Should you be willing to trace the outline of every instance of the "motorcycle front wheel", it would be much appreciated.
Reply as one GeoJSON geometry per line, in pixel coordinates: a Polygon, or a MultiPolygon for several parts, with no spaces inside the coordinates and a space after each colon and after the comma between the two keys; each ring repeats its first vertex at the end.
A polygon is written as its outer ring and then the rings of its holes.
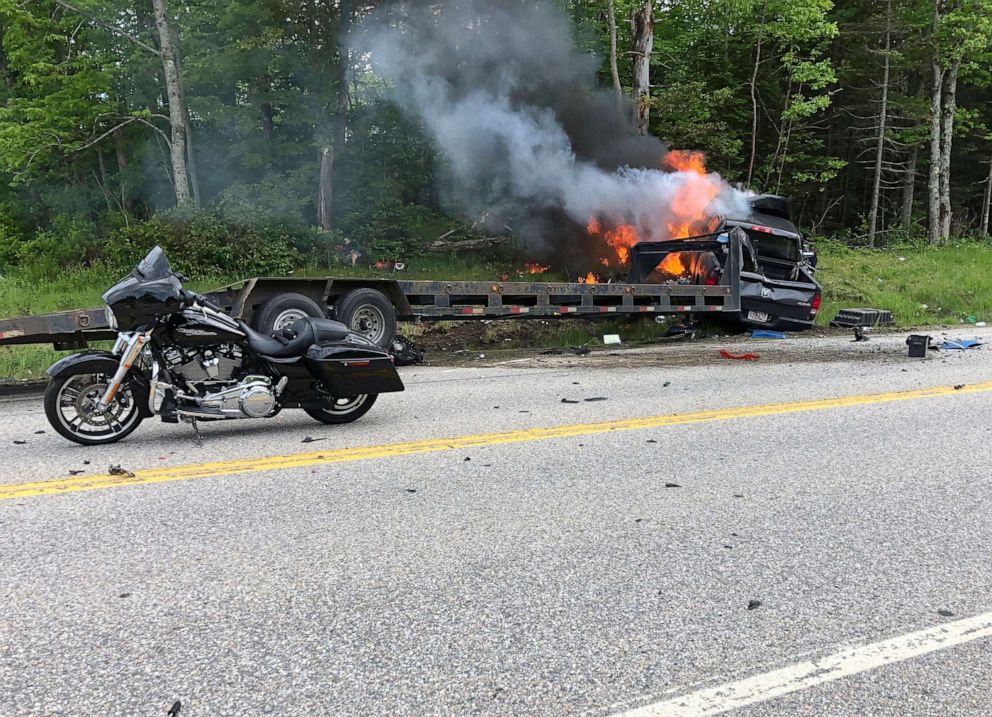
{"type": "Polygon", "coordinates": [[[324,407],[317,409],[305,409],[306,413],[317,421],[327,424],[344,424],[352,422],[364,416],[373,406],[378,396],[374,393],[350,398],[329,398],[324,401],[324,407]]]}
{"type": "Polygon", "coordinates": [[[45,393],[44,403],[46,416],[51,426],[61,435],[70,441],[89,446],[110,444],[119,441],[134,431],[143,419],[135,394],[128,382],[123,384],[106,410],[97,411],[99,402],[107,387],[110,378],[106,373],[88,372],[81,366],[84,371],[51,379],[45,393]]]}

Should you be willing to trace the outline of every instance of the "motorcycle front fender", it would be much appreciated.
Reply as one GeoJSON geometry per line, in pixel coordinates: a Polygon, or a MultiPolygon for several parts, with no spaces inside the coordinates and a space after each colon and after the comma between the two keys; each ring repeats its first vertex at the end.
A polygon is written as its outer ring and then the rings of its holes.
{"type": "MultiPolygon", "coordinates": [[[[111,376],[117,371],[121,359],[110,352],[94,350],[77,353],[64,357],[51,366],[46,373],[51,379],[55,379],[83,373],[102,373],[111,376]]],[[[126,378],[131,384],[142,416],[147,418],[153,415],[149,407],[148,397],[150,390],[148,381],[139,371],[132,369],[126,378]]]]}

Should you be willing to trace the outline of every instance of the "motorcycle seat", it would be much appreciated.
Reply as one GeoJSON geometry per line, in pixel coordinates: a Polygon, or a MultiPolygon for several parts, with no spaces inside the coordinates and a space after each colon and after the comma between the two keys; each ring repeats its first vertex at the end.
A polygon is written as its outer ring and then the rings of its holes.
{"type": "Polygon", "coordinates": [[[302,318],[269,337],[259,333],[243,322],[239,322],[241,329],[245,332],[250,347],[257,354],[274,358],[289,358],[303,356],[313,344],[338,341],[346,337],[350,332],[347,326],[339,322],[315,318],[302,318]]]}

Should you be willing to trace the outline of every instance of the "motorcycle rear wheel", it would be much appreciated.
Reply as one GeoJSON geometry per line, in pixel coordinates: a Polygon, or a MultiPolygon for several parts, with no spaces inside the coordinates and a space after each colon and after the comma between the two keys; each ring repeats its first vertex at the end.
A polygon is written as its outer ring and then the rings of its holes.
{"type": "Polygon", "coordinates": [[[372,407],[378,398],[378,394],[368,394],[350,398],[334,398],[325,400],[326,408],[314,409],[305,409],[306,413],[317,421],[327,424],[346,424],[354,421],[365,415],[372,407]]]}

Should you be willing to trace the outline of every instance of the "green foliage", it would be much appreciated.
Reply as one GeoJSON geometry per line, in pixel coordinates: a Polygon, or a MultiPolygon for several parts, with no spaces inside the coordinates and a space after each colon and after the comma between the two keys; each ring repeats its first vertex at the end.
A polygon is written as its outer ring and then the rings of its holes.
{"type": "Polygon", "coordinates": [[[306,231],[289,225],[271,224],[244,224],[226,220],[216,213],[203,211],[188,214],[166,213],[157,215],[150,220],[121,229],[108,241],[108,258],[113,265],[122,268],[131,268],[155,245],[162,246],[175,268],[193,278],[222,275],[245,277],[264,275],[284,275],[292,272],[302,264],[301,252],[293,245],[306,231]]]}

